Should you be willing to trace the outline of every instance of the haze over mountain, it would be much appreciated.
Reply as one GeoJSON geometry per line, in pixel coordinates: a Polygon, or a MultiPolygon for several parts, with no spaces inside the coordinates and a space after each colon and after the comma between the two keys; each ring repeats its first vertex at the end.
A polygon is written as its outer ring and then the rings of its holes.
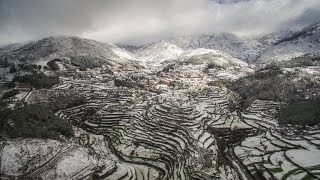
{"type": "Polygon", "coordinates": [[[45,37],[62,35],[69,36],[77,36],[97,40],[103,42],[130,44],[142,44],[176,36],[195,34],[211,34],[225,32],[233,33],[241,37],[254,37],[282,30],[297,30],[319,21],[320,3],[318,0],[297,0],[270,0],[266,1],[256,0],[241,0],[235,1],[231,0],[164,0],[160,1],[156,0],[144,0],[138,4],[130,0],[87,1],[70,0],[67,2],[60,0],[53,1],[47,0],[31,0],[27,1],[11,0],[10,1],[0,0],[0,45],[4,45],[9,43],[40,39],[45,37]]]}
{"type": "Polygon", "coordinates": [[[292,58],[315,52],[320,49],[319,23],[305,27],[298,31],[280,31],[277,33],[271,33],[261,38],[253,39],[244,39],[230,33],[226,33],[204,34],[180,36],[142,45],[134,48],[127,45],[117,45],[109,43],[102,43],[97,41],[75,37],[66,37],[62,36],[46,38],[41,40],[28,43],[6,45],[0,49],[0,57],[3,59],[18,59],[22,57],[34,58],[38,61],[48,62],[54,58],[65,58],[69,59],[73,57],[84,57],[90,59],[100,59],[109,63],[123,63],[126,61],[140,61],[148,64],[161,63],[162,61],[180,58],[189,54],[199,55],[211,52],[221,53],[240,60],[251,63],[267,63],[271,61],[275,61],[288,60],[292,58]]]}

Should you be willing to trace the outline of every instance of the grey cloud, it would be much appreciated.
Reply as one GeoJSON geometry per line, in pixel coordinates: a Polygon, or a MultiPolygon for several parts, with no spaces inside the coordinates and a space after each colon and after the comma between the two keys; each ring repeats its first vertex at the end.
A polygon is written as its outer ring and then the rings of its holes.
{"type": "Polygon", "coordinates": [[[319,7],[315,6],[317,7],[312,7],[307,9],[298,17],[292,21],[290,22],[288,22],[287,26],[292,26],[297,28],[304,27],[311,24],[318,23],[320,22],[320,7],[318,6],[319,7]]]}
{"type": "Polygon", "coordinates": [[[89,0],[0,0],[0,45],[13,42],[42,38],[47,36],[58,35],[74,35],[103,41],[127,43],[144,43],[176,35],[196,33],[232,32],[241,36],[254,36],[282,29],[298,29],[308,24],[314,23],[319,16],[320,0],[232,0],[89,0]]]}

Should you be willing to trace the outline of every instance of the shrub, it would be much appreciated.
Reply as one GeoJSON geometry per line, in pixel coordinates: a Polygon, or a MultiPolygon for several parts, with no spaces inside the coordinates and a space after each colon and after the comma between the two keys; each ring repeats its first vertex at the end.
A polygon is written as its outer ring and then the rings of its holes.
{"type": "Polygon", "coordinates": [[[215,63],[211,62],[210,63],[209,62],[205,68],[204,68],[203,72],[208,73],[209,71],[209,69],[223,69],[224,67],[215,63]]]}
{"type": "Polygon", "coordinates": [[[280,125],[287,124],[300,125],[304,126],[305,125],[309,125],[311,126],[320,124],[320,98],[316,98],[316,99],[305,100],[293,102],[279,110],[278,120],[280,125]]]}
{"type": "Polygon", "coordinates": [[[69,95],[63,95],[53,96],[53,97],[49,99],[49,103],[48,103],[50,108],[55,111],[72,107],[78,106],[86,103],[87,102],[85,98],[75,94],[71,94],[69,95]]]}
{"type": "Polygon", "coordinates": [[[315,89],[320,87],[320,84],[312,80],[308,77],[298,77],[301,79],[297,81],[293,79],[297,76],[294,74],[283,74],[280,68],[276,66],[270,66],[263,69],[259,70],[254,74],[246,77],[241,78],[233,82],[229,83],[228,87],[233,91],[237,92],[241,96],[243,108],[247,108],[253,101],[257,99],[264,100],[269,100],[285,102],[292,102],[301,99],[303,99],[308,96],[313,96],[310,90],[315,89]]]}
{"type": "Polygon", "coordinates": [[[87,68],[86,67],[81,65],[79,68],[80,71],[87,71],[87,68]]]}
{"type": "Polygon", "coordinates": [[[18,66],[21,70],[26,71],[38,70],[38,66],[35,64],[18,64],[18,66]]]}
{"type": "Polygon", "coordinates": [[[285,61],[277,63],[279,64],[279,66],[287,68],[299,67],[303,67],[312,66],[316,65],[315,59],[313,57],[305,56],[300,56],[302,57],[297,57],[290,60],[291,61],[285,61]]]}
{"type": "Polygon", "coordinates": [[[9,72],[9,73],[13,73],[17,72],[17,70],[15,66],[16,65],[11,65],[9,72]]]}
{"type": "Polygon", "coordinates": [[[6,68],[11,66],[11,63],[9,63],[7,57],[6,59],[0,60],[0,67],[6,68]]]}
{"type": "Polygon", "coordinates": [[[52,110],[49,107],[41,105],[27,105],[21,108],[12,110],[5,109],[0,112],[1,117],[0,127],[2,132],[13,138],[21,137],[30,138],[44,138],[59,139],[59,135],[63,135],[69,137],[73,135],[72,127],[69,123],[62,119],[56,116],[52,110]]]}
{"type": "Polygon", "coordinates": [[[44,70],[48,70],[51,69],[47,66],[44,66],[43,68],[44,70]]]}
{"type": "Polygon", "coordinates": [[[134,84],[128,79],[121,79],[119,78],[118,80],[118,78],[114,80],[114,82],[115,86],[120,87],[120,86],[125,87],[129,87],[130,88],[134,87],[134,84]]]}
{"type": "Polygon", "coordinates": [[[71,64],[75,66],[79,67],[83,70],[87,69],[88,68],[92,69],[97,67],[101,67],[102,65],[107,64],[107,61],[101,58],[95,57],[90,57],[74,56],[76,57],[71,57],[71,64]]]}
{"type": "Polygon", "coordinates": [[[34,73],[21,76],[17,76],[11,81],[15,83],[16,82],[29,84],[34,87],[38,89],[43,88],[50,88],[54,85],[59,83],[59,78],[55,76],[48,76],[41,72],[42,73],[34,73]]]}
{"type": "Polygon", "coordinates": [[[6,99],[16,95],[20,92],[17,90],[12,90],[10,91],[9,91],[3,94],[2,99],[6,99]]]}
{"type": "Polygon", "coordinates": [[[174,70],[174,64],[170,64],[172,65],[169,65],[163,68],[162,72],[165,72],[166,73],[170,71],[170,70],[174,70]]]}
{"type": "Polygon", "coordinates": [[[252,75],[253,78],[258,79],[268,79],[270,77],[274,77],[280,74],[282,74],[282,71],[280,67],[275,65],[270,65],[272,66],[268,66],[262,69],[257,71],[257,72],[252,75]]]}
{"type": "Polygon", "coordinates": [[[208,63],[207,68],[210,69],[218,68],[222,68],[224,67],[215,63],[208,63]]]}
{"type": "Polygon", "coordinates": [[[51,70],[56,71],[60,69],[57,63],[55,62],[58,60],[52,60],[47,63],[47,64],[50,68],[51,70]]]}

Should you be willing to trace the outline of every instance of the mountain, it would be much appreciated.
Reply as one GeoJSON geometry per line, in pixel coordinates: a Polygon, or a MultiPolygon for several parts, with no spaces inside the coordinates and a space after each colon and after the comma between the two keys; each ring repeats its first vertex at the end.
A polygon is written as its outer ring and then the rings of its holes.
{"type": "Polygon", "coordinates": [[[176,58],[184,52],[184,50],[183,50],[174,44],[166,42],[167,41],[161,41],[156,43],[149,45],[151,46],[148,45],[139,49],[135,52],[134,53],[136,57],[136,58],[145,63],[153,64],[154,63],[160,63],[165,60],[171,59],[175,59],[176,58]]]}
{"type": "Polygon", "coordinates": [[[231,64],[235,64],[240,65],[247,64],[242,61],[222,51],[217,50],[213,49],[200,48],[184,50],[185,49],[180,48],[176,45],[165,41],[160,41],[162,42],[155,43],[140,49],[135,52],[136,57],[139,61],[153,66],[155,65],[159,66],[165,62],[173,62],[173,61],[182,63],[188,61],[188,62],[192,61],[196,61],[196,63],[200,63],[204,64],[213,63],[218,64],[222,66],[228,66],[231,64]]]}
{"type": "Polygon", "coordinates": [[[316,51],[320,49],[320,25],[318,23],[307,27],[298,32],[286,31],[281,31],[269,34],[257,39],[243,39],[231,33],[224,33],[189,35],[176,37],[140,46],[117,45],[109,43],[102,43],[97,41],[76,37],[66,37],[62,36],[56,37],[51,37],[27,43],[17,44],[12,44],[0,48],[0,60],[8,60],[16,64],[22,61],[29,61],[35,64],[44,65],[48,62],[54,59],[63,59],[69,61],[74,65],[79,66],[82,64],[89,64],[89,67],[95,67],[104,64],[115,65],[117,64],[122,65],[136,63],[139,61],[143,64],[159,64],[165,60],[176,59],[183,57],[188,54],[199,55],[203,54],[207,51],[213,50],[236,59],[251,63],[265,63],[276,60],[286,60],[316,51]]]}
{"type": "Polygon", "coordinates": [[[125,49],[118,46],[114,44],[109,43],[105,43],[105,45],[109,48],[116,54],[121,58],[123,59],[136,60],[136,59],[133,54],[128,51],[125,49]]]}
{"type": "Polygon", "coordinates": [[[236,58],[246,61],[250,60],[256,57],[259,51],[263,48],[262,44],[255,40],[246,40],[242,39],[235,35],[230,33],[219,33],[215,34],[210,34],[196,35],[182,36],[168,41],[172,43],[183,49],[193,49],[200,48],[213,49],[225,52],[236,58]]]}
{"type": "Polygon", "coordinates": [[[255,63],[265,63],[271,61],[275,61],[288,60],[295,57],[301,56],[305,54],[311,53],[320,49],[320,23],[318,23],[307,27],[299,31],[281,39],[272,46],[262,51],[260,55],[256,60],[255,63]]]}
{"type": "MultiPolygon", "coordinates": [[[[115,45],[111,44],[102,43],[97,41],[76,37],[69,37],[60,36],[56,37],[51,37],[45,38],[40,40],[22,44],[16,44],[7,46],[0,49],[0,61],[5,59],[10,60],[10,62],[18,63],[20,61],[30,61],[30,63],[36,63],[34,64],[44,65],[48,62],[54,59],[66,59],[70,60],[78,58],[82,59],[86,61],[98,61],[101,63],[106,63],[111,65],[128,63],[130,58],[131,58],[130,54],[115,45]]],[[[79,62],[75,63],[78,64],[79,62]]]]}
{"type": "Polygon", "coordinates": [[[157,42],[147,44],[139,48],[129,48],[138,60],[139,59],[144,62],[148,62],[152,63],[162,61],[164,60],[177,58],[186,51],[199,48],[206,49],[211,49],[221,51],[245,62],[254,63],[265,63],[276,60],[288,60],[292,58],[307,54],[320,49],[320,32],[319,23],[307,27],[299,31],[295,32],[288,30],[284,30],[268,34],[260,38],[254,39],[244,39],[230,33],[201,34],[180,36],[157,42]]]}
{"type": "Polygon", "coordinates": [[[266,35],[262,37],[257,39],[260,43],[264,45],[269,47],[275,44],[281,40],[290,36],[295,32],[288,30],[282,30],[278,32],[274,32],[266,35]]]}
{"type": "Polygon", "coordinates": [[[171,69],[173,74],[180,74],[181,77],[186,76],[195,76],[195,77],[204,75],[203,73],[208,75],[208,76],[217,78],[220,80],[233,80],[247,75],[253,72],[253,71],[248,64],[236,58],[235,58],[228,54],[217,50],[209,49],[197,48],[199,49],[188,50],[181,54],[178,58],[171,60],[164,61],[161,65],[165,65],[164,71],[171,69]]]}
{"type": "Polygon", "coordinates": [[[243,67],[248,65],[244,62],[236,58],[235,58],[228,54],[217,50],[210,49],[198,48],[199,49],[188,50],[181,54],[175,61],[178,61],[182,63],[186,63],[205,64],[214,64],[217,66],[226,68],[230,66],[241,66],[243,67]]]}
{"type": "Polygon", "coordinates": [[[131,53],[136,51],[142,48],[144,45],[135,45],[121,44],[115,44],[116,46],[129,52],[131,52],[131,53]]]}
{"type": "Polygon", "coordinates": [[[138,58],[141,57],[145,61],[154,61],[174,58],[180,55],[183,51],[200,48],[218,50],[226,53],[236,58],[240,59],[244,61],[249,61],[256,58],[259,53],[264,46],[256,40],[245,40],[240,38],[233,34],[229,33],[215,34],[189,35],[164,40],[150,44],[144,46],[135,52],[138,58]]]}

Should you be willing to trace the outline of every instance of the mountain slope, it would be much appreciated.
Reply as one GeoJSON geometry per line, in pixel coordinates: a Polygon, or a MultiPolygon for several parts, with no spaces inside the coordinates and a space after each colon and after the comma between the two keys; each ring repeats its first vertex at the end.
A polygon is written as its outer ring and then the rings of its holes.
{"type": "Polygon", "coordinates": [[[219,64],[223,66],[233,64],[242,65],[247,64],[242,61],[224,52],[219,51],[219,50],[200,48],[185,50],[178,47],[174,44],[163,41],[162,42],[156,43],[142,49],[136,52],[136,57],[142,62],[154,66],[154,65],[158,66],[162,64],[166,64],[168,62],[180,62],[182,63],[188,61],[194,63],[202,63],[204,64],[212,62],[212,63],[219,64]]]}
{"type": "Polygon", "coordinates": [[[109,43],[105,43],[105,45],[109,48],[117,55],[121,58],[123,59],[136,60],[135,56],[131,53],[123,48],[117,46],[117,45],[109,43]]]}
{"type": "Polygon", "coordinates": [[[264,46],[259,42],[255,40],[244,40],[231,33],[218,33],[216,34],[188,35],[164,40],[150,44],[144,46],[138,50],[134,51],[138,58],[142,58],[143,61],[155,61],[159,60],[172,59],[177,57],[185,51],[198,48],[219,50],[244,61],[249,61],[256,58],[264,46]]]}
{"type": "Polygon", "coordinates": [[[12,62],[25,61],[29,61],[36,64],[45,65],[49,61],[57,58],[60,59],[69,59],[77,57],[81,57],[83,59],[93,60],[97,60],[103,63],[104,62],[111,65],[118,64],[123,64],[129,62],[124,55],[124,50],[119,48],[114,45],[101,43],[97,41],[76,37],[66,37],[60,36],[58,37],[51,37],[28,43],[24,44],[17,44],[8,46],[0,49],[0,59],[7,59],[12,62]]]}
{"type": "Polygon", "coordinates": [[[288,60],[292,58],[296,57],[309,53],[311,53],[320,49],[320,23],[319,23],[312,25],[305,28],[289,36],[282,39],[269,48],[268,48],[261,52],[260,56],[259,56],[255,62],[258,63],[264,63],[269,61],[273,61],[288,60]]]}
{"type": "Polygon", "coordinates": [[[147,45],[136,51],[135,54],[136,58],[140,60],[142,62],[151,64],[156,63],[160,63],[165,60],[171,59],[175,59],[176,58],[184,52],[184,50],[183,50],[175,45],[176,44],[169,43],[165,41],[161,41],[150,45],[147,45]]]}
{"type": "Polygon", "coordinates": [[[221,33],[219,34],[209,34],[184,36],[170,40],[168,41],[172,43],[183,49],[193,49],[200,48],[213,49],[221,51],[227,53],[236,58],[246,61],[250,60],[256,57],[259,52],[264,46],[256,40],[244,40],[231,33],[221,33]]]}
{"type": "Polygon", "coordinates": [[[212,63],[216,65],[221,67],[238,66],[247,66],[247,63],[235,58],[228,54],[217,50],[209,49],[198,48],[198,49],[189,50],[184,52],[180,57],[179,55],[178,61],[184,62],[188,61],[190,62],[194,61],[193,62],[197,61],[199,63],[212,63]]]}
{"type": "Polygon", "coordinates": [[[257,39],[260,43],[264,45],[269,47],[277,43],[283,39],[288,37],[294,34],[294,32],[289,30],[282,30],[278,32],[274,32],[266,35],[262,37],[257,39]]]}

